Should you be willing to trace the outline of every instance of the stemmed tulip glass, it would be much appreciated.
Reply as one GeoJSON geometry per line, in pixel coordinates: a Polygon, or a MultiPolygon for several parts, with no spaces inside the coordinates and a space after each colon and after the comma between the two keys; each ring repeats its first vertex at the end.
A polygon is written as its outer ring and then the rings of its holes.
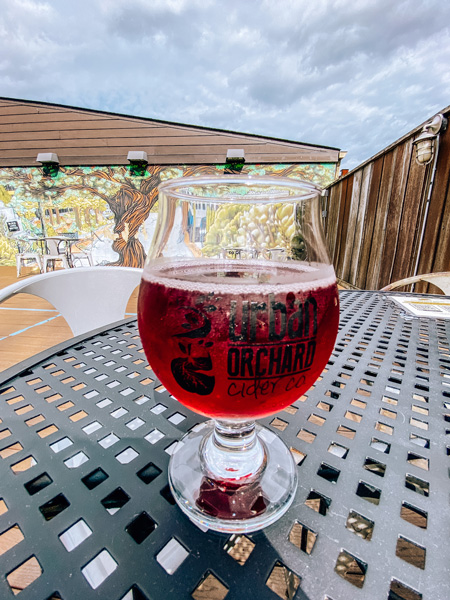
{"type": "Polygon", "coordinates": [[[255,419],[270,416],[298,400],[320,375],[332,351],[337,331],[339,310],[335,274],[329,259],[321,227],[320,189],[310,183],[285,178],[225,175],[214,177],[193,177],[168,180],[159,186],[159,216],[140,287],[138,311],[139,330],[148,361],[160,381],[177,400],[191,410],[210,419],[195,427],[179,441],[169,464],[169,482],[177,505],[198,525],[222,532],[249,532],[268,526],[285,513],[294,498],[297,484],[296,466],[289,449],[272,430],[255,423],[255,419]]]}

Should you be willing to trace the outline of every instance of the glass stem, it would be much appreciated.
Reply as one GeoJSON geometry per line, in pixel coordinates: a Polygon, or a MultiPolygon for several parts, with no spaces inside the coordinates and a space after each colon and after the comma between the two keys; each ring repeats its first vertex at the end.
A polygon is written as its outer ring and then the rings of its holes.
{"type": "Polygon", "coordinates": [[[266,463],[267,458],[265,447],[256,434],[256,423],[252,421],[242,422],[217,420],[213,433],[205,440],[204,449],[201,453],[205,474],[213,479],[226,480],[237,483],[248,483],[255,476],[259,476],[266,463]]]}

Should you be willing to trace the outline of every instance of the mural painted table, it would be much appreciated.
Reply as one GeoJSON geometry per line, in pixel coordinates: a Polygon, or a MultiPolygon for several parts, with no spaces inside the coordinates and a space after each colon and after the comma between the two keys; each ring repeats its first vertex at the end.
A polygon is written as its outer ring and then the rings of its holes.
{"type": "Polygon", "coordinates": [[[410,319],[389,298],[378,293],[342,291],[340,332],[331,360],[314,388],[284,411],[264,422],[287,442],[297,462],[300,485],[293,505],[279,523],[252,535],[223,535],[199,530],[176,508],[167,483],[167,464],[179,437],[200,420],[173,399],[156,379],[143,355],[135,320],[128,320],[82,339],[75,339],[3,373],[0,396],[0,598],[7,600],[17,594],[24,600],[85,600],[97,598],[112,600],[146,600],[289,599],[334,600],[363,599],[445,600],[450,588],[450,564],[448,558],[450,435],[450,357],[448,320],[410,319]]]}

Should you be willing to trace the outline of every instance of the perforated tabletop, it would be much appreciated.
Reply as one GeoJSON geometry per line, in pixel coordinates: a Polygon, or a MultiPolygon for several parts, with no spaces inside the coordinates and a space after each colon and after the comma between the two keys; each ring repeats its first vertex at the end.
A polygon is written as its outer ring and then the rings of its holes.
{"type": "Polygon", "coordinates": [[[167,465],[177,439],[200,420],[172,398],[155,378],[143,355],[135,321],[128,321],[76,343],[63,345],[25,370],[5,372],[0,394],[0,598],[83,600],[103,598],[110,600],[212,600],[287,599],[334,600],[365,599],[444,600],[450,597],[449,523],[450,413],[450,358],[448,321],[410,318],[384,295],[368,292],[341,292],[341,330],[330,362],[314,388],[283,412],[264,421],[286,441],[297,462],[300,483],[295,502],[281,521],[257,534],[232,536],[200,531],[175,506],[167,484],[167,465]]]}

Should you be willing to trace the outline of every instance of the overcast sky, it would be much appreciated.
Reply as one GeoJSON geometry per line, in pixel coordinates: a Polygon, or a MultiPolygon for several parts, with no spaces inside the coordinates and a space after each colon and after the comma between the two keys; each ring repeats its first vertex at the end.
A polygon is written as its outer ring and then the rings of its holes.
{"type": "Polygon", "coordinates": [[[450,104],[450,2],[444,0],[143,0],[0,0],[0,96],[51,102],[256,134],[336,147],[349,151],[342,167],[353,168],[450,104]]]}

